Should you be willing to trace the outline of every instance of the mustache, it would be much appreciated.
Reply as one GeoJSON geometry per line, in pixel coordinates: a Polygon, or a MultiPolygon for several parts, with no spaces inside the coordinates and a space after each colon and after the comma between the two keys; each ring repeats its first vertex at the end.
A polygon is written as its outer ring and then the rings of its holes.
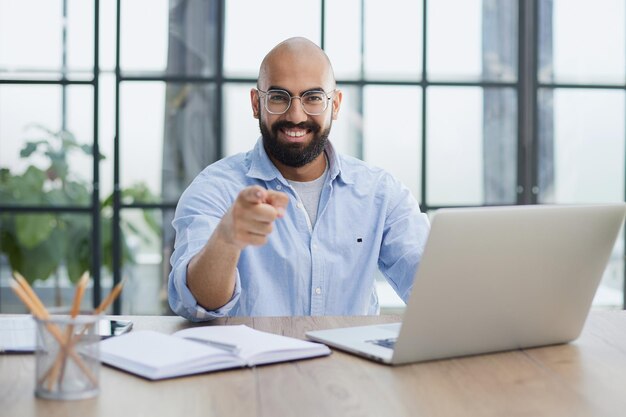
{"type": "Polygon", "coordinates": [[[272,130],[275,135],[280,129],[294,129],[292,128],[305,129],[312,131],[311,132],[315,134],[319,132],[321,128],[318,124],[309,121],[305,122],[301,122],[297,124],[287,121],[278,121],[272,126],[272,130]]]}

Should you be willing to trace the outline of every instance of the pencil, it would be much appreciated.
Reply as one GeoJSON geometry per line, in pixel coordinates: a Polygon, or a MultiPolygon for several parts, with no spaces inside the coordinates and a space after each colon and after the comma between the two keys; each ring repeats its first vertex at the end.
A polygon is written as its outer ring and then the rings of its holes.
{"type": "MultiPolygon", "coordinates": [[[[48,389],[51,391],[58,373],[58,383],[60,387],[64,378],[67,359],[67,353],[62,349],[60,349],[54,363],[48,376],[48,389]]],[[[76,286],[74,297],[70,313],[71,319],[74,319],[79,313],[82,299],[87,285],[89,281],[89,276],[88,272],[85,272],[80,279],[76,286]]],[[[73,347],[75,342],[72,339],[74,331],[74,324],[68,324],[66,328],[66,333],[65,337],[66,341],[65,345],[73,347]]]]}
{"type": "MultiPolygon", "coordinates": [[[[35,317],[41,320],[45,320],[49,319],[50,315],[43,305],[26,280],[19,273],[15,273],[16,280],[10,283],[11,288],[18,297],[27,307],[35,317]]],[[[46,326],[49,332],[59,344],[62,349],[67,350],[67,354],[74,360],[81,370],[90,380],[94,386],[98,386],[98,380],[80,357],[71,346],[66,346],[61,332],[56,324],[48,322],[46,326]]]]}
{"type": "Polygon", "coordinates": [[[48,318],[49,315],[43,304],[30,285],[26,279],[18,272],[14,270],[13,275],[17,282],[20,286],[25,292],[28,298],[32,300],[34,305],[37,306],[37,310],[41,312],[43,319],[48,318]]]}

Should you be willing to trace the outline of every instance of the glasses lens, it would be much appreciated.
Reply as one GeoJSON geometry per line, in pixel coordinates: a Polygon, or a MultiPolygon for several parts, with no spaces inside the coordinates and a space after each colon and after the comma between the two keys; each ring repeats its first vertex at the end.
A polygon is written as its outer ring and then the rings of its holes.
{"type": "Polygon", "coordinates": [[[310,91],[303,94],[301,99],[303,108],[307,113],[312,115],[316,115],[320,114],[324,112],[327,106],[327,98],[325,93],[320,91],[310,91]]]}
{"type": "Polygon", "coordinates": [[[288,108],[290,104],[290,98],[289,94],[283,91],[275,91],[271,90],[267,92],[266,100],[266,104],[267,110],[271,113],[277,114],[284,113],[288,108]]]}

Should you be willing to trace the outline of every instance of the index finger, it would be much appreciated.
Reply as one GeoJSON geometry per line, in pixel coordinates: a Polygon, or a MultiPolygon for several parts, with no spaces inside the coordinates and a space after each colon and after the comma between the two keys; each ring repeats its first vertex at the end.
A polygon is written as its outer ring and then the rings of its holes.
{"type": "Polygon", "coordinates": [[[279,217],[283,216],[289,203],[289,198],[288,194],[281,192],[271,190],[267,190],[267,195],[265,199],[266,203],[274,207],[277,211],[279,217]]]}
{"type": "Polygon", "coordinates": [[[264,202],[267,196],[268,191],[265,189],[257,185],[253,185],[245,188],[239,193],[239,197],[245,201],[251,203],[260,203],[264,202]]]}

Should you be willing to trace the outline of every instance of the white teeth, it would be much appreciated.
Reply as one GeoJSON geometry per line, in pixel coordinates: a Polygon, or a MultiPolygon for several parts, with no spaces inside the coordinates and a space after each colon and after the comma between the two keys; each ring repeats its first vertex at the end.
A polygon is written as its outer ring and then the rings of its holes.
{"type": "Polygon", "coordinates": [[[287,135],[291,137],[301,137],[305,135],[305,132],[303,131],[285,131],[286,135],[287,135]]]}

